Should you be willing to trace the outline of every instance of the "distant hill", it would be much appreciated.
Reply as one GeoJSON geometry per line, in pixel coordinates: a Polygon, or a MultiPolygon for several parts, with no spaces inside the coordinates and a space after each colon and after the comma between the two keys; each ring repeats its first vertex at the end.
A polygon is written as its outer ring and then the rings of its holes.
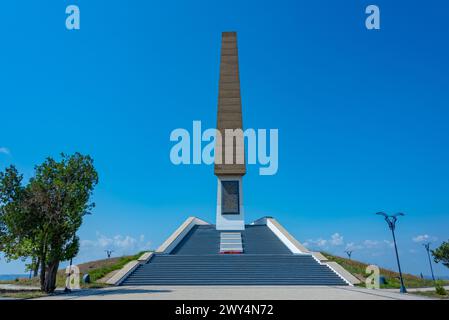
{"type": "MultiPolygon", "coordinates": [[[[365,273],[366,268],[369,264],[358,261],[337,256],[324,252],[321,253],[330,260],[338,263],[348,271],[362,281],[361,286],[365,286],[365,280],[367,275],[365,273]]],[[[430,287],[434,286],[434,282],[430,279],[421,279],[420,277],[410,274],[403,273],[404,281],[406,287],[413,288],[426,287],[430,287]]],[[[383,268],[380,267],[380,275],[385,277],[386,283],[387,284],[381,285],[381,288],[400,288],[399,273],[394,271],[383,268]]],[[[449,284],[449,281],[444,281],[448,284],[449,284]]]]}
{"type": "MultiPolygon", "coordinates": [[[[112,276],[115,272],[119,270],[129,262],[133,260],[137,260],[144,252],[140,252],[134,255],[110,258],[92,261],[80,264],[77,265],[80,271],[81,278],[85,273],[89,274],[92,284],[99,284],[104,285],[107,279],[112,276]]],[[[58,277],[63,284],[65,280],[65,269],[63,269],[58,271],[58,277]]]]}
{"type": "MultiPolygon", "coordinates": [[[[105,286],[104,281],[100,280],[104,278],[120,269],[130,261],[138,259],[143,253],[143,252],[128,256],[117,257],[106,259],[97,260],[79,264],[77,265],[80,270],[80,277],[82,278],[84,274],[89,273],[92,284],[80,284],[84,287],[92,287],[105,286]]],[[[11,283],[20,285],[39,286],[39,277],[35,277],[30,279],[27,276],[23,278],[21,274],[20,276],[10,276],[6,279],[0,279],[0,284],[11,283]]],[[[66,279],[65,269],[59,269],[57,277],[57,287],[64,287],[66,279]]]]}

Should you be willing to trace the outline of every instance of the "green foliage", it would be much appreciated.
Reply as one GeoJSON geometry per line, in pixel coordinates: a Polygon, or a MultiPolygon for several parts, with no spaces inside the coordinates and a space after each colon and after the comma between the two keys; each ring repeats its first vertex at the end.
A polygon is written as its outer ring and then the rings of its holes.
{"type": "Polygon", "coordinates": [[[4,252],[6,259],[9,260],[18,258],[26,253],[29,245],[28,241],[22,239],[18,239],[15,235],[24,233],[25,232],[24,228],[26,216],[25,208],[23,206],[25,195],[25,189],[22,185],[23,176],[19,174],[17,170],[14,166],[9,166],[4,172],[0,172],[0,251],[4,252]]]}
{"type": "Polygon", "coordinates": [[[445,296],[447,295],[447,292],[443,286],[443,283],[440,281],[436,281],[435,286],[435,291],[438,295],[445,296]]]}
{"type": "Polygon", "coordinates": [[[30,267],[35,269],[38,259],[41,265],[41,289],[47,292],[53,292],[56,284],[56,274],[60,261],[68,260],[76,255],[79,249],[79,239],[75,235],[82,223],[83,218],[94,207],[94,203],[89,202],[93,190],[98,181],[98,175],[94,168],[92,158],[76,153],[70,156],[62,154],[60,162],[48,157],[44,163],[35,167],[35,174],[26,185],[22,185],[22,177],[14,166],[9,167],[4,172],[0,172],[0,249],[8,260],[32,257],[34,262],[30,267]]]}
{"type": "Polygon", "coordinates": [[[437,263],[442,262],[443,265],[449,268],[449,242],[444,242],[436,249],[431,251],[434,258],[434,261],[437,263]]]}

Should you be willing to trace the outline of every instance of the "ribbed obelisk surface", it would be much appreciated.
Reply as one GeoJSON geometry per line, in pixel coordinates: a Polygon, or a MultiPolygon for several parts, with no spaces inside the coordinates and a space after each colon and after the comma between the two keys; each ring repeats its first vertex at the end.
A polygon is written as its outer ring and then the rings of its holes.
{"type": "Polygon", "coordinates": [[[236,32],[223,32],[222,37],[220,66],[219,83],[218,109],[217,116],[217,128],[221,134],[221,141],[216,139],[216,151],[221,150],[221,158],[218,153],[215,158],[215,176],[225,175],[243,176],[246,172],[244,157],[243,135],[240,142],[235,138],[225,139],[226,129],[239,129],[243,130],[239,72],[237,37],[236,32]],[[217,163],[217,159],[221,159],[221,164],[217,163]]]}

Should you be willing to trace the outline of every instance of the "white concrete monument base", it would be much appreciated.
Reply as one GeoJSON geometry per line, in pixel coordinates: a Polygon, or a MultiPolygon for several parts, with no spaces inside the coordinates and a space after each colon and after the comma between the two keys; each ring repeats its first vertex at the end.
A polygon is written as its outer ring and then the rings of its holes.
{"type": "Polygon", "coordinates": [[[217,180],[218,181],[217,188],[217,199],[216,222],[216,230],[245,230],[244,216],[243,199],[242,180],[242,176],[219,176],[217,180]],[[223,192],[222,181],[238,181],[239,195],[238,214],[226,214],[226,212],[222,212],[223,207],[222,204],[222,198],[223,192]]]}

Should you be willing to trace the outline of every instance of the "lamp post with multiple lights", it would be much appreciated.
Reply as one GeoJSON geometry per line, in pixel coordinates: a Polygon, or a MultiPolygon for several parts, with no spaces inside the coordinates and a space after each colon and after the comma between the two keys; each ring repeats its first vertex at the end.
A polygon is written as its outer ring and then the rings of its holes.
{"type": "Polygon", "coordinates": [[[111,256],[114,251],[112,250],[105,250],[105,251],[107,255],[108,259],[112,257],[111,256]]]}
{"type": "Polygon", "coordinates": [[[351,258],[353,251],[351,250],[346,250],[345,252],[348,256],[349,260],[351,260],[351,258]]]}
{"type": "Polygon", "coordinates": [[[407,293],[404,283],[401,268],[398,253],[395,235],[395,231],[396,223],[398,216],[404,216],[404,214],[403,213],[399,213],[392,215],[387,215],[386,213],[382,212],[378,212],[377,215],[379,215],[383,216],[389,227],[392,233],[394,244],[399,273],[401,285],[400,290],[401,293],[407,293]]]}

